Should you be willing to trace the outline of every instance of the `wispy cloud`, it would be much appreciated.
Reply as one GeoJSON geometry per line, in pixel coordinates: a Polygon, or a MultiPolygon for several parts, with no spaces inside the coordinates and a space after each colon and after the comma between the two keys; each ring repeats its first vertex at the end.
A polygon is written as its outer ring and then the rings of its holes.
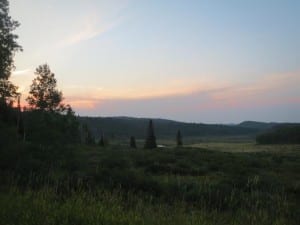
{"type": "Polygon", "coordinates": [[[25,75],[32,72],[32,69],[28,69],[30,68],[23,70],[17,70],[12,72],[12,75],[15,76],[21,75],[25,75]]]}
{"type": "Polygon", "coordinates": [[[211,102],[206,107],[231,107],[258,106],[268,104],[277,104],[281,103],[288,102],[292,99],[300,99],[300,92],[298,89],[298,85],[300,82],[300,71],[295,72],[276,74],[271,74],[264,76],[257,80],[251,83],[241,84],[237,84],[231,88],[216,92],[210,94],[211,102]]]}
{"type": "Polygon", "coordinates": [[[122,114],[127,112],[126,105],[130,105],[138,111],[138,107],[146,107],[147,103],[152,106],[147,110],[160,112],[165,111],[171,114],[175,112],[202,111],[235,109],[248,108],[252,108],[282,104],[300,104],[300,91],[297,91],[297,86],[300,82],[300,72],[273,75],[266,75],[252,83],[236,84],[223,83],[213,80],[209,80],[198,83],[186,80],[176,81],[172,81],[156,87],[144,87],[132,89],[112,90],[107,90],[104,88],[90,87],[85,89],[74,86],[74,90],[69,89],[65,99],[73,104],[76,109],[88,109],[90,113],[98,111],[105,111],[112,114],[122,114]]]}
{"type": "Polygon", "coordinates": [[[68,97],[67,99],[68,103],[69,104],[73,107],[77,109],[87,109],[91,110],[95,108],[99,103],[99,100],[95,101],[97,100],[91,99],[84,99],[68,97]]]}
{"type": "Polygon", "coordinates": [[[70,85],[64,87],[67,96],[71,97],[73,99],[80,98],[82,101],[82,96],[88,96],[87,100],[99,101],[106,100],[143,100],[160,99],[164,98],[186,96],[201,92],[209,92],[227,87],[226,83],[218,81],[211,79],[194,80],[188,79],[175,79],[170,81],[160,82],[154,85],[141,85],[118,87],[106,87],[92,86],[70,85]]]}
{"type": "Polygon", "coordinates": [[[66,47],[78,44],[84,41],[86,41],[100,36],[104,34],[118,25],[123,21],[123,18],[117,18],[112,21],[109,22],[101,21],[101,18],[95,14],[93,14],[88,16],[82,21],[78,24],[77,29],[76,31],[69,35],[58,44],[58,47],[66,47]]]}

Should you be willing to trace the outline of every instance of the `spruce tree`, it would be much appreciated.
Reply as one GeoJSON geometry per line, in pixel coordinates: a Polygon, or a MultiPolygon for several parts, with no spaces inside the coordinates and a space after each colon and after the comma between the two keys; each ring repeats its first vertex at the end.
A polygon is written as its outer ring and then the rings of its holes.
{"type": "Polygon", "coordinates": [[[180,130],[178,130],[176,137],[176,142],[178,147],[182,146],[183,145],[182,140],[182,138],[180,130]]]}
{"type": "Polygon", "coordinates": [[[104,136],[102,132],[101,135],[99,142],[99,145],[102,147],[106,146],[105,145],[104,136]]]}
{"type": "Polygon", "coordinates": [[[80,132],[79,131],[81,138],[81,142],[82,144],[93,145],[95,144],[95,140],[88,126],[86,125],[88,124],[81,124],[79,128],[80,132]]]}
{"type": "Polygon", "coordinates": [[[136,137],[132,136],[130,138],[130,147],[132,148],[136,148],[136,143],[135,138],[136,137]]]}
{"type": "Polygon", "coordinates": [[[154,132],[153,123],[151,119],[149,122],[147,133],[147,135],[144,147],[146,149],[153,149],[157,147],[156,142],[156,138],[154,132]]]}

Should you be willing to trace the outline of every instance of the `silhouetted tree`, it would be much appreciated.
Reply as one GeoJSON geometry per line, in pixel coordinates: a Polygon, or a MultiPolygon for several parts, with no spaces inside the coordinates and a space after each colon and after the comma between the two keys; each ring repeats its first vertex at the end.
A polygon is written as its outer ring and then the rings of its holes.
{"type": "MultiPolygon", "coordinates": [[[[43,145],[58,145],[69,144],[80,143],[80,137],[82,129],[79,129],[79,123],[75,116],[69,114],[64,114],[34,110],[30,110],[28,111],[23,111],[22,115],[24,119],[24,124],[26,135],[26,141],[33,143],[37,143],[43,145]]],[[[85,138],[88,140],[88,137],[85,138]]]]}
{"type": "Polygon", "coordinates": [[[26,99],[30,106],[31,110],[27,110],[25,118],[26,138],[29,141],[48,145],[57,144],[80,143],[80,136],[82,142],[89,144],[94,141],[87,129],[84,126],[80,127],[74,112],[70,105],[66,105],[62,104],[62,92],[58,91],[56,87],[56,80],[48,65],[44,64],[37,67],[36,72],[35,71],[36,77],[33,81],[30,90],[28,98],[26,99]]]}
{"type": "Polygon", "coordinates": [[[182,138],[180,130],[178,130],[176,137],[176,142],[178,147],[183,145],[182,140],[182,138]]]}
{"type": "Polygon", "coordinates": [[[95,144],[95,140],[87,125],[86,124],[82,124],[80,127],[80,131],[81,141],[82,144],[93,145],[95,144]]]}
{"type": "Polygon", "coordinates": [[[37,76],[33,81],[30,89],[29,96],[26,100],[31,107],[31,108],[43,111],[56,112],[64,111],[66,109],[62,103],[61,105],[62,97],[62,92],[57,90],[56,85],[56,81],[54,73],[52,73],[48,65],[44,64],[45,65],[41,65],[37,68],[35,73],[37,76]]]}
{"type": "Polygon", "coordinates": [[[0,100],[1,108],[0,115],[3,113],[7,113],[7,107],[10,107],[10,103],[16,99],[17,95],[17,87],[8,80],[11,74],[11,72],[14,68],[14,59],[13,61],[14,56],[17,51],[22,51],[22,47],[15,41],[19,38],[16,34],[13,34],[13,32],[20,24],[9,16],[9,4],[8,0],[0,0],[0,100]]]}
{"type": "Polygon", "coordinates": [[[22,113],[21,108],[20,101],[21,97],[19,94],[17,102],[18,103],[17,108],[17,133],[18,137],[24,140],[25,142],[25,137],[24,122],[22,113]]]}
{"type": "Polygon", "coordinates": [[[0,99],[0,120],[6,123],[10,123],[12,126],[13,118],[14,118],[13,113],[14,112],[13,107],[13,101],[6,102],[5,99],[0,99]]]}
{"type": "Polygon", "coordinates": [[[130,147],[132,148],[136,148],[136,143],[135,138],[136,137],[132,136],[130,138],[130,147]]]}
{"type": "Polygon", "coordinates": [[[153,123],[151,119],[149,122],[149,123],[148,127],[146,140],[145,143],[144,148],[148,149],[152,149],[157,147],[156,142],[156,138],[154,132],[153,123]]]}
{"type": "Polygon", "coordinates": [[[0,77],[0,100],[2,103],[3,104],[10,105],[10,103],[15,101],[19,94],[17,91],[17,87],[8,80],[2,79],[0,77]]]}
{"type": "Polygon", "coordinates": [[[22,47],[15,41],[18,39],[18,35],[11,33],[19,26],[19,22],[12,19],[9,15],[9,4],[8,0],[0,0],[0,54],[1,58],[0,63],[0,79],[8,80],[11,74],[12,69],[14,69],[14,62],[13,58],[16,52],[18,51],[22,51],[22,47]]]}
{"type": "MultiPolygon", "coordinates": [[[[65,138],[69,140],[69,142],[78,143],[80,143],[79,120],[78,122],[76,115],[75,117],[75,113],[72,108],[68,103],[67,105],[62,107],[63,112],[62,119],[63,120],[61,125],[63,129],[64,131],[65,129],[65,138]]],[[[95,144],[95,142],[94,138],[90,134],[93,144],[95,144]]]]}
{"type": "Polygon", "coordinates": [[[284,125],[279,125],[272,128],[273,129],[268,130],[263,133],[259,134],[256,138],[256,142],[259,144],[300,144],[300,125],[298,124],[282,124],[284,125]]]}
{"type": "Polygon", "coordinates": [[[101,133],[101,136],[99,142],[99,146],[104,147],[105,146],[105,142],[103,133],[101,133]]]}

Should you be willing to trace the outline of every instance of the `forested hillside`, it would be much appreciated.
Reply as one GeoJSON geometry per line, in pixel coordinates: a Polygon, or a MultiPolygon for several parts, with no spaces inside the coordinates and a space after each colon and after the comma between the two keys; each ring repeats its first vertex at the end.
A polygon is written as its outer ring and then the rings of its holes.
{"type": "MultiPolygon", "coordinates": [[[[247,124],[242,123],[238,125],[205,124],[199,123],[186,123],[163,119],[153,119],[154,126],[155,132],[157,136],[162,138],[166,137],[174,137],[179,129],[185,137],[214,136],[254,136],[261,131],[270,127],[272,124],[264,123],[260,123],[259,122],[260,126],[254,126],[256,122],[251,122],[253,126],[250,126],[248,122],[247,124]]],[[[138,138],[144,138],[146,129],[149,119],[145,118],[116,117],[115,117],[79,117],[80,122],[87,125],[95,137],[99,137],[103,133],[109,137],[127,137],[132,135],[138,138]]]]}

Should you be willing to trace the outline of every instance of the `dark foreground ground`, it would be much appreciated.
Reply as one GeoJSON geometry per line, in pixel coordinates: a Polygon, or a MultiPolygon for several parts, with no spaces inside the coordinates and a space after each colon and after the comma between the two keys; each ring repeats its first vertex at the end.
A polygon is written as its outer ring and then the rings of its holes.
{"type": "Polygon", "coordinates": [[[300,145],[270,145],[266,147],[257,146],[257,152],[254,144],[238,144],[230,143],[224,144],[202,143],[198,146],[181,148],[167,148],[152,150],[138,149],[134,150],[119,146],[114,146],[103,148],[82,146],[48,147],[28,145],[11,146],[1,150],[0,224],[7,225],[28,224],[58,225],[105,224],[156,224],[160,225],[177,224],[262,224],[293,225],[300,224],[300,145]],[[251,151],[242,151],[251,145],[251,151]]]}

